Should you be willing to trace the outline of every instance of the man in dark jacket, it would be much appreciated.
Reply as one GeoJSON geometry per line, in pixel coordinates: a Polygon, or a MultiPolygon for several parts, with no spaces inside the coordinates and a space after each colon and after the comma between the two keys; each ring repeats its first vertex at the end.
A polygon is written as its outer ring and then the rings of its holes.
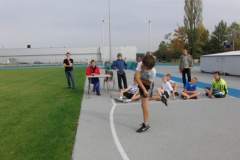
{"type": "Polygon", "coordinates": [[[73,73],[73,62],[74,64],[72,57],[71,59],[70,54],[68,51],[66,54],[66,59],[64,59],[63,64],[64,64],[66,79],[67,77],[68,88],[70,88],[74,89],[75,87],[75,85],[73,73]]]}
{"type": "Polygon", "coordinates": [[[125,69],[127,69],[127,65],[125,61],[122,58],[122,54],[120,53],[118,53],[117,58],[117,60],[113,62],[112,67],[112,69],[117,70],[118,86],[120,91],[121,90],[123,89],[122,85],[122,81],[123,81],[124,89],[127,89],[127,87],[128,89],[126,76],[125,69]]]}

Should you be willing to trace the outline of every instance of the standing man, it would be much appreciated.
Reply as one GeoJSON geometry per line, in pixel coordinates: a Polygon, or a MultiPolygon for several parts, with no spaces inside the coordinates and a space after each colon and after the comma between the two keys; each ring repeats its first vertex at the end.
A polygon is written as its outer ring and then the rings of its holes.
{"type": "Polygon", "coordinates": [[[67,77],[68,88],[70,88],[75,89],[75,85],[73,71],[73,63],[74,63],[72,58],[70,57],[71,55],[68,51],[66,54],[66,59],[64,59],[63,64],[64,64],[66,79],[67,77]]]}
{"type": "Polygon", "coordinates": [[[193,60],[191,55],[187,53],[189,52],[185,49],[183,49],[183,53],[180,58],[180,62],[179,67],[180,73],[182,73],[182,79],[184,87],[185,88],[187,80],[186,79],[186,74],[187,76],[188,82],[192,81],[191,80],[191,69],[193,65],[193,60]]]}
{"type": "Polygon", "coordinates": [[[118,86],[120,91],[121,90],[123,89],[122,85],[122,81],[123,81],[124,89],[127,89],[127,87],[128,89],[126,76],[125,69],[127,69],[127,65],[125,61],[124,59],[123,61],[122,54],[120,53],[118,53],[117,58],[117,60],[113,62],[112,67],[112,69],[117,70],[118,86]]]}

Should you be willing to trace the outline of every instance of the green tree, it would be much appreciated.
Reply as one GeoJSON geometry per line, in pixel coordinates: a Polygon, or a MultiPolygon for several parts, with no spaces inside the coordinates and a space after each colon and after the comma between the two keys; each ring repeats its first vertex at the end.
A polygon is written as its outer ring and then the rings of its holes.
{"type": "Polygon", "coordinates": [[[199,56],[198,59],[201,55],[206,54],[209,52],[209,31],[205,28],[203,24],[199,26],[198,29],[199,38],[198,41],[198,46],[201,46],[198,49],[197,53],[198,53],[197,55],[199,56]]]}
{"type": "Polygon", "coordinates": [[[188,48],[191,54],[195,57],[197,56],[197,51],[200,46],[198,44],[199,35],[198,30],[199,27],[202,23],[202,11],[203,9],[202,4],[202,0],[185,0],[185,5],[184,9],[185,11],[184,22],[184,26],[186,30],[188,40],[187,43],[188,48]]]}
{"type": "Polygon", "coordinates": [[[184,48],[186,48],[187,36],[185,28],[186,27],[180,26],[174,31],[172,38],[171,36],[171,40],[170,49],[172,53],[172,58],[177,59],[179,58],[184,48]]]}
{"type": "Polygon", "coordinates": [[[160,44],[158,49],[154,54],[157,58],[158,60],[163,61],[169,61],[170,57],[169,59],[169,51],[168,47],[169,49],[169,45],[166,41],[162,41],[160,44]]]}
{"type": "Polygon", "coordinates": [[[233,22],[229,28],[229,31],[230,35],[229,40],[232,45],[232,50],[240,50],[240,24],[235,22],[233,22]]]}
{"type": "Polygon", "coordinates": [[[229,32],[228,28],[227,23],[222,20],[216,27],[215,25],[215,28],[211,36],[210,43],[210,49],[211,47],[210,52],[213,53],[223,52],[225,51],[224,46],[224,42],[228,41],[229,37],[229,32]]]}

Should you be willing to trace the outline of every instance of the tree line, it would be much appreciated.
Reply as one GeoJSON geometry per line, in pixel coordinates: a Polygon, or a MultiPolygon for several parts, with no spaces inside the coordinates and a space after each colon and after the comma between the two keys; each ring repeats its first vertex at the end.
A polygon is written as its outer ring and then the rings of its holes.
{"type": "Polygon", "coordinates": [[[212,32],[211,32],[204,26],[202,13],[203,7],[202,0],[185,0],[185,5],[184,9],[185,13],[184,18],[184,25],[178,27],[171,33],[166,34],[164,40],[160,44],[158,50],[154,52],[155,56],[161,61],[170,61],[175,60],[179,58],[184,48],[188,50],[191,55],[196,59],[200,58],[201,55],[217,53],[228,51],[240,50],[240,23],[234,22],[229,25],[226,21],[222,20],[217,24],[212,32]]]}

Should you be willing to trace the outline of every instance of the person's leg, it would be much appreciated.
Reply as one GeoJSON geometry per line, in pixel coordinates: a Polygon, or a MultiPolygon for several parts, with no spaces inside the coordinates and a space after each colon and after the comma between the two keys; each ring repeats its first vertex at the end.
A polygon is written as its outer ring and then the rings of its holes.
{"type": "MultiPolygon", "coordinates": [[[[141,133],[146,131],[150,128],[149,123],[149,98],[145,96],[143,91],[140,87],[139,90],[139,92],[141,96],[141,105],[143,113],[143,121],[144,121],[139,129],[138,128],[136,132],[141,133]]],[[[151,88],[149,86],[145,86],[145,87],[147,91],[151,88]]]]}
{"type": "Polygon", "coordinates": [[[153,94],[155,83],[153,82],[150,89],[150,97],[154,96],[153,95],[153,94]]]}
{"type": "Polygon", "coordinates": [[[119,90],[120,90],[124,89],[122,87],[121,76],[118,72],[117,74],[118,84],[119,90]]]}
{"type": "Polygon", "coordinates": [[[136,95],[134,95],[131,99],[131,101],[136,101],[140,99],[142,97],[138,94],[136,95]]]}
{"type": "Polygon", "coordinates": [[[164,90],[161,88],[158,89],[158,94],[160,97],[164,94],[164,90]]]}
{"type": "Polygon", "coordinates": [[[186,69],[183,69],[182,74],[182,78],[184,89],[186,85],[186,69]]]}
{"type": "Polygon", "coordinates": [[[205,90],[205,95],[209,97],[211,96],[211,89],[208,87],[206,87],[205,90]]]}
{"type": "Polygon", "coordinates": [[[68,85],[68,88],[71,88],[71,84],[70,79],[69,71],[65,71],[65,73],[68,85]]]}
{"type": "Polygon", "coordinates": [[[213,96],[216,98],[225,98],[226,96],[224,93],[218,90],[214,90],[213,92],[213,96]]]}
{"type": "Polygon", "coordinates": [[[146,97],[142,97],[142,103],[141,107],[142,105],[143,117],[143,121],[144,121],[141,126],[136,132],[141,133],[146,131],[150,128],[149,123],[149,99],[146,97]]]}
{"type": "Polygon", "coordinates": [[[143,118],[144,124],[147,125],[149,124],[149,99],[147,98],[142,98],[142,104],[143,118]]]}
{"type": "Polygon", "coordinates": [[[97,95],[100,95],[100,82],[98,78],[95,82],[95,87],[97,95]]]}
{"type": "Polygon", "coordinates": [[[124,85],[124,89],[127,89],[128,86],[127,83],[126,73],[124,71],[124,74],[122,76],[123,83],[124,85]]]}
{"type": "Polygon", "coordinates": [[[189,83],[191,80],[191,69],[190,68],[186,69],[186,70],[188,81],[189,83]]]}
{"type": "Polygon", "coordinates": [[[161,101],[161,99],[159,95],[153,95],[153,96],[148,99],[150,100],[161,101]]]}
{"type": "Polygon", "coordinates": [[[75,86],[75,83],[73,71],[70,71],[70,78],[71,86],[74,90],[75,86]]]}
{"type": "Polygon", "coordinates": [[[92,92],[95,92],[96,90],[96,84],[95,86],[96,82],[96,79],[94,78],[89,79],[92,80],[90,81],[92,85],[93,83],[93,88],[92,92]]]}
{"type": "Polygon", "coordinates": [[[161,95],[161,89],[160,88],[157,90],[157,94],[156,95],[152,95],[149,99],[150,100],[161,101],[161,97],[162,93],[161,95]]]}
{"type": "Polygon", "coordinates": [[[189,97],[189,99],[198,98],[198,97],[200,93],[196,91],[192,93],[189,97]]]}
{"type": "Polygon", "coordinates": [[[120,98],[122,99],[124,95],[124,92],[122,91],[120,91],[120,98]]]}
{"type": "Polygon", "coordinates": [[[182,96],[185,100],[185,98],[188,99],[189,99],[189,95],[185,92],[182,92],[182,96]]]}
{"type": "Polygon", "coordinates": [[[178,85],[177,84],[173,84],[172,86],[174,94],[177,92],[178,92],[178,85]]]}

